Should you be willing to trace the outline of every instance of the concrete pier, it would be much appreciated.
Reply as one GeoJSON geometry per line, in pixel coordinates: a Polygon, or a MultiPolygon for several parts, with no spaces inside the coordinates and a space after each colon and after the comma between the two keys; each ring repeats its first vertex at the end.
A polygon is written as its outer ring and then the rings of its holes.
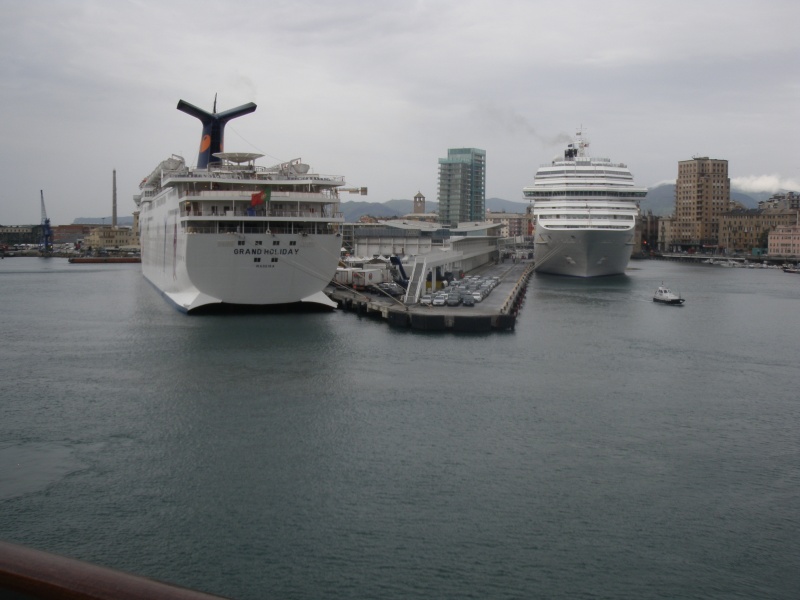
{"type": "Polygon", "coordinates": [[[533,271],[533,262],[508,262],[483,267],[468,274],[499,278],[500,282],[483,301],[472,306],[432,306],[416,304],[407,306],[399,299],[395,299],[379,293],[357,291],[349,288],[329,287],[327,292],[340,308],[357,314],[385,319],[390,326],[425,331],[481,332],[514,330],[517,314],[522,304],[529,279],[533,271]]]}

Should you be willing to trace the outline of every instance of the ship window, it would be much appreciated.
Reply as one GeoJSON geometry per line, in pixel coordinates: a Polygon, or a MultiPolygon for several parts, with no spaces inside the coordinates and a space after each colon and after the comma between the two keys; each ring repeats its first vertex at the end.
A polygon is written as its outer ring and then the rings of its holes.
{"type": "Polygon", "coordinates": [[[259,263],[261,262],[261,258],[259,257],[255,257],[254,260],[255,263],[259,263]]]}
{"type": "Polygon", "coordinates": [[[243,240],[238,240],[237,245],[242,246],[246,245],[245,244],[245,241],[243,240]]]}
{"type": "Polygon", "coordinates": [[[256,242],[255,240],[255,245],[258,246],[264,245],[262,240],[257,240],[256,242]]]}
{"type": "Polygon", "coordinates": [[[281,243],[277,240],[273,240],[273,246],[277,246],[281,243]]]}
{"type": "Polygon", "coordinates": [[[277,257],[273,257],[272,259],[271,257],[271,262],[274,263],[278,262],[278,258],[277,257]]]}
{"type": "Polygon", "coordinates": [[[295,246],[297,242],[295,241],[297,240],[290,241],[290,246],[295,246]]]}

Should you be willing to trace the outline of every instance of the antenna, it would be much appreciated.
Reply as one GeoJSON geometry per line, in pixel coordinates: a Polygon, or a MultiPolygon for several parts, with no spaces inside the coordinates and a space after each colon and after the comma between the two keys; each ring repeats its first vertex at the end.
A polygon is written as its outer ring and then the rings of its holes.
{"type": "Polygon", "coordinates": [[[583,137],[584,128],[582,123],[576,133],[577,149],[577,156],[582,157],[586,156],[585,152],[585,148],[589,146],[589,142],[584,140],[583,137]]]}

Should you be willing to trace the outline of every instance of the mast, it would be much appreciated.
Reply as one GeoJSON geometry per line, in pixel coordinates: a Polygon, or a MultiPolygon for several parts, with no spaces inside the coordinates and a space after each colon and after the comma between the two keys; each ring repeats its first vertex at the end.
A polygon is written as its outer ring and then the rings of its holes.
{"type": "Polygon", "coordinates": [[[180,99],[177,109],[199,119],[203,125],[203,128],[197,163],[197,168],[204,169],[211,163],[219,163],[222,161],[213,155],[223,151],[224,141],[224,126],[230,120],[254,112],[258,106],[251,102],[220,113],[216,113],[216,95],[215,97],[212,114],[180,99]]]}

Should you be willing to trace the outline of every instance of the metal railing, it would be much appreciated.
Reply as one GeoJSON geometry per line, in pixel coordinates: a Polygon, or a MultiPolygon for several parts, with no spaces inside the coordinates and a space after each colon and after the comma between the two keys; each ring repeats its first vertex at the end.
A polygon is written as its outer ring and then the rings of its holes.
{"type": "Polygon", "coordinates": [[[175,586],[138,576],[14,544],[0,541],[0,596],[14,598],[18,600],[154,600],[220,600],[220,597],[175,586]]]}
{"type": "Polygon", "coordinates": [[[252,218],[292,218],[337,219],[342,218],[344,213],[325,210],[321,211],[311,210],[278,210],[272,209],[268,211],[255,209],[255,210],[242,209],[238,208],[226,210],[221,209],[217,210],[190,210],[181,209],[181,216],[190,217],[212,217],[216,218],[223,217],[252,218]]]}

